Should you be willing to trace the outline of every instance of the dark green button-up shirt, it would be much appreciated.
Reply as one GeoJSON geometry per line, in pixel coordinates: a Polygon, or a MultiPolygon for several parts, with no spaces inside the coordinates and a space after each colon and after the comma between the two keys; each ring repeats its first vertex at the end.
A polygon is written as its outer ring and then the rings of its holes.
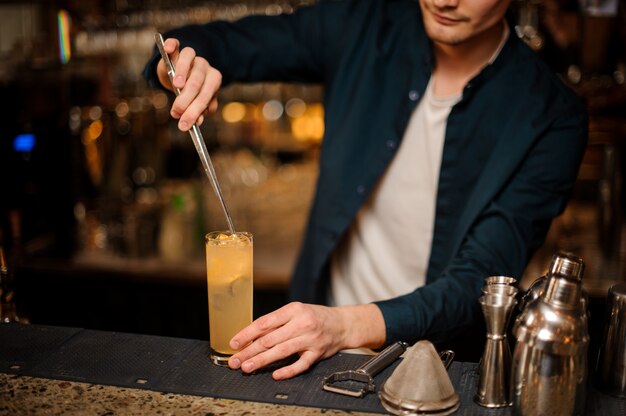
{"type": "MultiPolygon", "coordinates": [[[[453,107],[448,119],[439,180],[433,241],[425,286],[401,297],[377,302],[385,318],[388,342],[426,338],[436,341],[448,338],[480,318],[478,299],[484,278],[492,274],[520,277],[533,252],[543,242],[552,218],[562,212],[576,176],[586,142],[586,115],[581,101],[514,35],[510,35],[497,59],[467,84],[460,102],[453,107]]],[[[322,146],[318,185],[302,250],[291,284],[292,299],[323,304],[329,283],[328,268],[330,256],[397,151],[410,116],[425,91],[434,63],[431,44],[424,31],[419,4],[413,0],[357,0],[353,1],[321,1],[317,6],[302,8],[290,15],[248,17],[234,23],[220,22],[178,29],[167,34],[194,48],[224,75],[224,83],[236,82],[277,81],[321,83],[325,85],[325,135],[322,146]]],[[[154,81],[154,59],[146,69],[146,76],[154,81]]]]}

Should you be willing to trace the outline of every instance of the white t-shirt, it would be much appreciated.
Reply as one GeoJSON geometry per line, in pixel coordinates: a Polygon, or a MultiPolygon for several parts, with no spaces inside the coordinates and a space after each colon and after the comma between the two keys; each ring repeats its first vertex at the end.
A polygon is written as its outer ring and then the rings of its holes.
{"type": "MultiPolygon", "coordinates": [[[[447,120],[452,107],[461,100],[461,95],[448,97],[435,97],[433,93],[433,79],[431,78],[421,101],[414,110],[397,153],[379,183],[358,213],[355,221],[331,258],[331,274],[328,301],[329,305],[345,305],[369,303],[404,295],[424,285],[429,261],[434,225],[437,189],[447,120]]],[[[488,62],[492,63],[497,57],[509,35],[508,25],[504,22],[504,29],[500,43],[488,62]]]]}
{"type": "Polygon", "coordinates": [[[408,293],[424,284],[432,239],[439,172],[447,119],[453,105],[460,101],[460,96],[441,98],[434,97],[431,79],[421,100],[412,115],[397,153],[378,185],[359,212],[355,221],[331,259],[331,282],[328,303],[334,305],[360,304],[391,298],[408,293]]]}

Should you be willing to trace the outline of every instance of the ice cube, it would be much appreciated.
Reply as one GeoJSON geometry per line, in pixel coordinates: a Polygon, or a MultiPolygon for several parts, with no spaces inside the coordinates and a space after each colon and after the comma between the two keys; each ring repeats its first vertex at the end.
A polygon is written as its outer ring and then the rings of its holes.
{"type": "Polygon", "coordinates": [[[212,307],[215,311],[221,311],[225,309],[224,306],[226,305],[229,300],[229,296],[228,296],[224,293],[215,293],[211,295],[210,300],[212,307]]]}
{"type": "Polygon", "coordinates": [[[246,281],[244,276],[240,275],[230,282],[228,290],[228,293],[233,297],[245,290],[246,281]]]}

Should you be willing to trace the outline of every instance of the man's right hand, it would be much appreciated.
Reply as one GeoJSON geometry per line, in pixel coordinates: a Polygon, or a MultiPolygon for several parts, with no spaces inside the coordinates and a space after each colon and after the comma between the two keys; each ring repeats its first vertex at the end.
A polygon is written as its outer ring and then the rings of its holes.
{"type": "Polygon", "coordinates": [[[178,39],[170,38],[164,41],[165,50],[169,55],[175,68],[176,75],[173,81],[173,86],[170,81],[164,61],[160,60],[157,67],[157,73],[159,80],[164,87],[173,91],[173,87],[177,87],[181,92],[175,99],[170,112],[172,117],[179,120],[178,126],[181,131],[188,131],[194,123],[202,124],[205,112],[214,113],[218,108],[217,93],[221,85],[222,79],[221,73],[210,65],[207,60],[196,55],[195,50],[189,47],[179,50],[180,45],[178,39]]]}

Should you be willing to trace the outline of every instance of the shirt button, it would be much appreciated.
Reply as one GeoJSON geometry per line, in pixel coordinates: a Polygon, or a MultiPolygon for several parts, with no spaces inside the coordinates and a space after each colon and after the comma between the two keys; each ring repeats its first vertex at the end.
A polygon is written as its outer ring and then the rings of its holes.
{"type": "Polygon", "coordinates": [[[386,143],[387,147],[390,149],[395,149],[397,144],[396,143],[394,140],[388,140],[386,143]]]}
{"type": "Polygon", "coordinates": [[[420,96],[419,92],[415,90],[411,90],[410,92],[409,90],[408,96],[411,101],[416,101],[418,100],[420,96]]]}
{"type": "Polygon", "coordinates": [[[363,185],[359,185],[356,190],[358,194],[363,195],[365,192],[365,187],[363,185]]]}

